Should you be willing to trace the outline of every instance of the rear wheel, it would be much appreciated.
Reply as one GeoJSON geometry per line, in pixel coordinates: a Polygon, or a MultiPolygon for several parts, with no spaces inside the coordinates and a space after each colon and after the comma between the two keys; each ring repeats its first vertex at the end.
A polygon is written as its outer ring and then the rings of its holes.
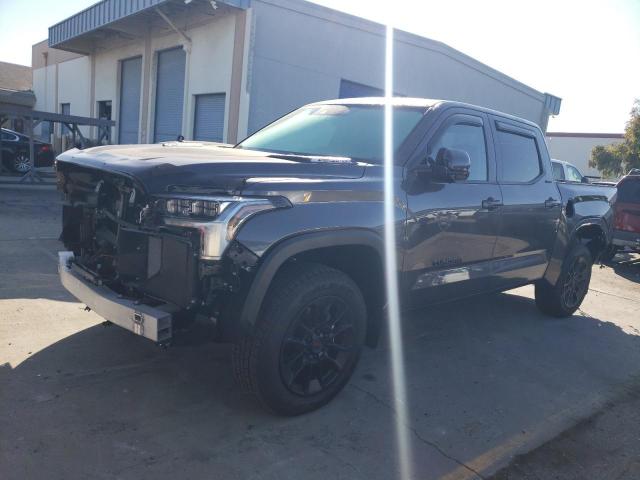
{"type": "Polygon", "coordinates": [[[571,315],[578,309],[587,293],[589,286],[593,261],[589,249],[581,244],[575,244],[563,262],[561,273],[555,285],[548,284],[544,279],[535,284],[535,296],[536,304],[541,311],[549,315],[560,317],[566,317],[571,315]]]}
{"type": "Polygon", "coordinates": [[[244,388],[255,394],[270,410],[283,415],[296,415],[311,411],[329,402],[346,384],[354,371],[364,342],[366,322],[366,309],[362,294],[353,281],[342,272],[319,264],[301,264],[288,267],[278,277],[269,291],[267,300],[253,334],[245,337],[234,347],[233,358],[236,377],[244,388]]]}

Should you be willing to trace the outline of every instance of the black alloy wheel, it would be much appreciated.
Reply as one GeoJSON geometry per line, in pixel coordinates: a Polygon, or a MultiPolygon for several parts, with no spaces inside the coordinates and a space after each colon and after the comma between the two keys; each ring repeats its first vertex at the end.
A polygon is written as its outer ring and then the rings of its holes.
{"type": "Polygon", "coordinates": [[[579,308],[587,293],[589,287],[593,262],[590,250],[584,244],[576,243],[570,247],[563,262],[559,276],[553,284],[543,278],[535,283],[535,299],[537,307],[545,314],[557,317],[567,317],[571,315],[579,308]]]}
{"type": "Polygon", "coordinates": [[[269,410],[281,415],[299,415],[316,409],[326,404],[344,388],[355,370],[364,343],[367,325],[367,309],[362,293],[353,280],[343,272],[325,265],[308,262],[292,262],[283,267],[270,286],[254,328],[235,343],[232,356],[235,376],[242,388],[256,395],[269,410]]]}
{"type": "Polygon", "coordinates": [[[351,361],[356,352],[356,341],[353,323],[350,319],[348,306],[340,297],[327,296],[316,299],[304,308],[292,323],[284,340],[280,354],[280,374],[285,385],[292,393],[302,396],[315,395],[334,384],[340,373],[351,361]]]}
{"type": "Polygon", "coordinates": [[[562,287],[562,300],[567,309],[577,308],[586,294],[588,289],[590,277],[589,272],[592,266],[583,255],[573,258],[567,272],[562,287]]]}

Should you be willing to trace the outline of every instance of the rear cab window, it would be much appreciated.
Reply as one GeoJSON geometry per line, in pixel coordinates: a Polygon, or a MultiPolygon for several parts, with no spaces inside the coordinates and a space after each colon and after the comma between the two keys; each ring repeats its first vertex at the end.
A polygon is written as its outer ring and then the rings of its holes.
{"type": "Polygon", "coordinates": [[[505,183],[528,183],[533,181],[542,175],[543,171],[540,152],[534,132],[526,129],[508,125],[501,122],[496,122],[496,147],[500,156],[501,160],[499,168],[499,179],[505,183]]]}

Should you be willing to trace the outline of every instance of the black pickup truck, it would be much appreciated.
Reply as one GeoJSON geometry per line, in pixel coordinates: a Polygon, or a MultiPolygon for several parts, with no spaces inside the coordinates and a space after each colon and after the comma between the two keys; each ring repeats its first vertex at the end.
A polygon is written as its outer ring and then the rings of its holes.
{"type": "MultiPolygon", "coordinates": [[[[68,251],[60,253],[60,280],[73,295],[108,320],[159,343],[169,343],[177,328],[203,321],[215,326],[220,341],[234,342],[233,365],[238,381],[275,412],[292,415],[310,411],[328,402],[349,380],[364,344],[375,345],[385,325],[383,167],[384,98],[324,101],[295,110],[235,146],[188,142],[111,146],[69,151],[57,158],[58,186],[64,197],[62,239],[68,251]]],[[[401,98],[393,100],[395,206],[398,276],[403,308],[535,284],[536,303],[543,312],[558,317],[573,315],[587,292],[593,263],[609,243],[613,188],[555,182],[542,131],[535,124],[501,113],[456,102],[401,98]]]]}

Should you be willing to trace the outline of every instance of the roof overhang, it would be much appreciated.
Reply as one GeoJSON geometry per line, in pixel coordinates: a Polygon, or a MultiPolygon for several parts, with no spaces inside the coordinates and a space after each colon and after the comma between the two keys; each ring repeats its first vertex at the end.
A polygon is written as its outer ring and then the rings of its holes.
{"type": "Polygon", "coordinates": [[[35,94],[31,91],[18,91],[0,88],[0,104],[17,106],[31,108],[35,105],[36,101],[35,94]]]}
{"type": "Polygon", "coordinates": [[[193,24],[197,18],[210,17],[234,9],[248,9],[252,0],[140,0],[136,1],[118,0],[103,0],[88,8],[50,27],[48,42],[49,47],[84,54],[91,54],[105,42],[115,37],[131,40],[142,37],[145,31],[167,30],[166,22],[158,15],[158,8],[166,15],[185,25],[193,24]]]}

